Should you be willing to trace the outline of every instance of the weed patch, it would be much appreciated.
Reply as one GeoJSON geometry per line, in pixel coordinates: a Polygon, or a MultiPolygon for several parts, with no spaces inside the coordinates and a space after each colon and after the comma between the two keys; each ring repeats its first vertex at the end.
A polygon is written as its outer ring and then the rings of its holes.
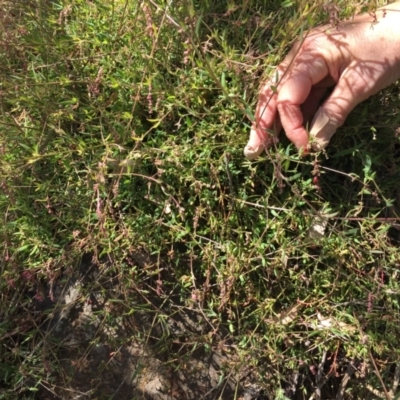
{"type": "Polygon", "coordinates": [[[400,148],[398,132],[399,89],[397,84],[357,107],[324,152],[302,158],[284,136],[265,156],[251,163],[241,155],[252,121],[259,86],[274,69],[297,38],[313,26],[337,22],[374,6],[354,1],[339,1],[329,9],[324,2],[247,0],[243,2],[177,1],[3,1],[0,16],[0,124],[1,295],[0,308],[0,393],[2,398],[155,398],[338,399],[395,398],[399,377],[399,194],[398,188],[400,148]]]}

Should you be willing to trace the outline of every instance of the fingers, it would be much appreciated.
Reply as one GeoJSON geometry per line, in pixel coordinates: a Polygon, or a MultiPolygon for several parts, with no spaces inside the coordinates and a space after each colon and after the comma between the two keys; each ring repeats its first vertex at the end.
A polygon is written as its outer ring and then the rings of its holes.
{"type": "Polygon", "coordinates": [[[340,30],[331,30],[328,26],[313,30],[294,46],[278,69],[281,79],[275,91],[268,84],[261,92],[256,114],[256,122],[251,131],[250,140],[244,152],[248,158],[255,158],[273,139],[266,133],[279,121],[275,134],[282,127],[288,137],[298,149],[306,150],[310,147],[318,151],[327,146],[332,136],[356,105],[381,89],[400,78],[399,59],[400,44],[395,39],[399,33],[398,18],[392,18],[393,13],[388,13],[387,17],[383,18],[371,29],[369,20],[370,16],[366,14],[342,25],[340,30]],[[319,107],[329,85],[334,86],[334,90],[324,103],[319,107]],[[309,134],[307,130],[307,124],[314,112],[309,134]]]}
{"type": "Polygon", "coordinates": [[[316,112],[320,105],[322,100],[326,94],[327,90],[327,87],[312,87],[310,94],[306,101],[301,105],[301,109],[303,116],[304,121],[303,123],[306,127],[310,125],[316,112]]]}
{"type": "Polygon", "coordinates": [[[295,145],[299,149],[306,150],[308,143],[308,134],[304,126],[305,121],[308,122],[317,109],[319,103],[326,91],[327,84],[316,85],[324,81],[328,74],[328,69],[325,62],[321,56],[307,52],[297,55],[292,51],[278,68],[276,77],[264,86],[260,93],[256,111],[256,122],[251,129],[249,141],[244,150],[245,156],[251,160],[257,157],[268,147],[272,144],[283,126],[287,136],[295,145]],[[295,62],[292,66],[292,61],[295,57],[295,62]],[[277,83],[278,79],[279,86],[276,90],[277,83]]]}
{"type": "MultiPolygon", "coordinates": [[[[331,76],[331,72],[328,66],[327,55],[324,56],[317,46],[302,46],[297,54],[290,53],[283,63],[278,67],[279,74],[282,78],[277,89],[272,87],[275,82],[268,82],[261,91],[256,112],[256,122],[251,130],[249,141],[244,151],[245,156],[250,159],[254,159],[274,141],[282,126],[288,138],[300,151],[307,152],[309,145],[309,134],[306,128],[313,115],[310,132],[311,138],[311,148],[319,150],[325,147],[334,133],[355,106],[365,98],[366,85],[360,84],[360,74],[353,70],[343,71],[339,80],[332,94],[318,110],[319,104],[326,92],[327,87],[331,86],[335,83],[331,76]]],[[[339,77],[340,73],[335,72],[333,76],[339,77]]]]}
{"type": "Polygon", "coordinates": [[[263,131],[261,129],[254,127],[251,129],[249,141],[248,142],[244,149],[244,154],[248,160],[252,160],[258,157],[263,151],[268,149],[277,137],[281,129],[281,125],[279,121],[279,117],[277,117],[276,121],[274,121],[272,126],[270,129],[263,131]]]}
{"type": "Polygon", "coordinates": [[[249,140],[244,150],[244,155],[251,160],[257,157],[267,148],[271,145],[281,129],[280,119],[277,115],[276,102],[276,93],[273,91],[279,81],[279,69],[276,76],[267,83],[262,89],[259,95],[255,118],[255,122],[251,130],[249,140]]]}
{"type": "Polygon", "coordinates": [[[330,73],[324,59],[316,54],[308,53],[299,56],[292,68],[287,74],[280,87],[276,102],[281,122],[287,136],[299,150],[306,151],[309,139],[304,122],[303,109],[306,108],[316,109],[318,104],[325,92],[325,88],[314,88],[312,87],[322,81],[330,73]]]}
{"type": "Polygon", "coordinates": [[[310,127],[310,144],[312,149],[316,151],[321,150],[327,146],[331,138],[336,131],[344,122],[347,117],[357,104],[369,97],[369,89],[367,85],[363,84],[363,80],[358,72],[353,68],[347,68],[344,72],[339,80],[332,93],[316,113],[310,127]]]}

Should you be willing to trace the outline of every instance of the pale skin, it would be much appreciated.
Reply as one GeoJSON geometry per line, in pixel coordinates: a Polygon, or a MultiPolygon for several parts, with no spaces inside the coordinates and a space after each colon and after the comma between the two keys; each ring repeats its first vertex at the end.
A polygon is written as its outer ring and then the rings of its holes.
{"type": "Polygon", "coordinates": [[[327,146],[331,138],[356,105],[388,86],[400,78],[400,1],[388,5],[376,11],[376,22],[370,14],[356,16],[352,20],[341,22],[337,28],[330,26],[320,27],[309,32],[303,41],[296,44],[278,67],[275,76],[261,88],[256,111],[256,120],[251,130],[249,141],[243,152],[248,159],[254,159],[270,146],[283,128],[288,138],[301,152],[306,153],[311,150],[321,150],[327,146]],[[321,101],[332,86],[334,90],[321,105],[321,101]],[[277,85],[276,74],[279,79],[277,85]]]}

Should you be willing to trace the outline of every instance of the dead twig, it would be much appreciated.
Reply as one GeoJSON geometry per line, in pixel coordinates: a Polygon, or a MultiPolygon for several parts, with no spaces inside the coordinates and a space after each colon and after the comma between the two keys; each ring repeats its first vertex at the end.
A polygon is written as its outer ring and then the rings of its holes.
{"type": "Polygon", "coordinates": [[[315,392],[317,400],[321,400],[322,399],[321,395],[321,391],[323,384],[324,386],[325,381],[323,378],[323,371],[327,356],[327,352],[326,350],[323,354],[320,364],[318,365],[318,369],[316,379],[316,385],[317,387],[315,392]]]}
{"type": "Polygon", "coordinates": [[[400,362],[398,362],[396,366],[395,372],[394,375],[393,384],[391,390],[389,391],[389,395],[393,398],[395,397],[397,389],[399,385],[400,381],[400,362]]]}
{"type": "Polygon", "coordinates": [[[353,364],[353,362],[349,362],[347,366],[347,368],[340,385],[336,398],[336,400],[342,400],[345,392],[346,387],[351,377],[354,373],[356,370],[356,369],[353,364]]]}
{"type": "Polygon", "coordinates": [[[371,350],[369,350],[369,356],[373,365],[375,372],[378,378],[381,383],[386,399],[387,400],[391,400],[392,398],[388,392],[382,378],[381,374],[380,374],[374,359],[372,355],[371,350]]]}

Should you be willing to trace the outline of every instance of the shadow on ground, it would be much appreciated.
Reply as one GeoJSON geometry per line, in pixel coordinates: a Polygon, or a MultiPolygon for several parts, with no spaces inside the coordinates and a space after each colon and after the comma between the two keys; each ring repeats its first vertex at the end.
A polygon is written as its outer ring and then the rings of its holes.
{"type": "Polygon", "coordinates": [[[37,310],[46,315],[42,328],[43,332],[43,360],[48,373],[48,382],[42,382],[36,399],[147,399],[151,400],[190,399],[239,399],[246,400],[265,399],[255,381],[250,367],[240,359],[233,346],[218,333],[212,331],[200,309],[189,308],[175,302],[156,299],[153,304],[131,304],[129,314],[117,298],[111,298],[114,292],[117,297],[117,280],[110,279],[103,291],[97,284],[100,278],[99,268],[85,261],[73,279],[62,280],[53,286],[53,302],[48,298],[37,305],[37,310]],[[217,344],[209,346],[207,342],[217,344]],[[214,340],[208,340],[212,335],[214,340]]]}

